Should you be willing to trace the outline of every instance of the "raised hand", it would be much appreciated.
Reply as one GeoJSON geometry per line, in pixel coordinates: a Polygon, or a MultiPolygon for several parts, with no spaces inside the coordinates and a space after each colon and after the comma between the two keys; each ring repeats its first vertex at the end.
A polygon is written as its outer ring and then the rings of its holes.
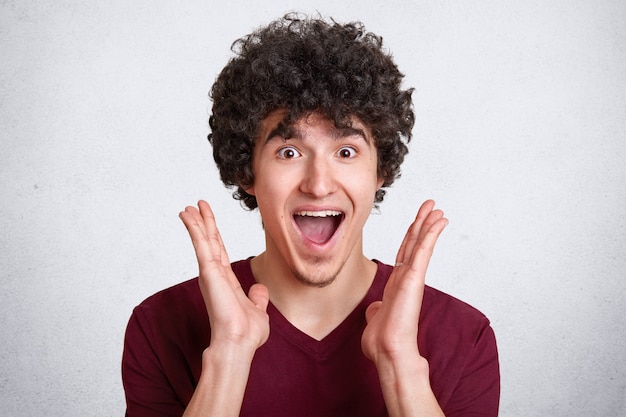
{"type": "Polygon", "coordinates": [[[396,258],[396,265],[385,288],[382,300],[372,303],[366,311],[367,326],[362,336],[362,349],[365,355],[376,364],[385,398],[390,415],[443,415],[431,391],[428,376],[428,363],[420,355],[417,343],[418,324],[424,290],[426,272],[436,241],[448,222],[443,216],[443,212],[434,209],[435,203],[430,199],[421,206],[401,245],[396,258]]]}
{"type": "Polygon", "coordinates": [[[195,391],[184,413],[184,417],[201,416],[238,416],[240,410],[254,352],[269,338],[269,318],[266,312],[269,298],[267,288],[259,284],[253,285],[246,296],[232,269],[223,243],[216,225],[214,215],[208,203],[200,201],[197,208],[188,206],[179,216],[188,230],[194,247],[199,267],[199,283],[209,318],[211,329],[210,345],[204,352],[202,358],[202,372],[195,391]]]}
{"type": "Polygon", "coordinates": [[[266,311],[269,298],[267,288],[260,284],[253,285],[246,297],[231,267],[229,259],[217,227],[213,213],[208,203],[200,200],[198,208],[188,207],[179,214],[188,231],[194,247],[199,267],[199,282],[211,325],[211,340],[210,344],[213,349],[221,348],[238,350],[240,348],[255,350],[265,342],[269,335],[269,323],[266,311]]]}

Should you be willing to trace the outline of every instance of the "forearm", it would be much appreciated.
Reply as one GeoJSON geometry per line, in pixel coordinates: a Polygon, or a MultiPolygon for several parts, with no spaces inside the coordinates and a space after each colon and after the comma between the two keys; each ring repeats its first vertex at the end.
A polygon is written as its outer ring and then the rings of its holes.
{"type": "Polygon", "coordinates": [[[250,367],[254,352],[239,352],[233,349],[208,347],[203,354],[203,369],[198,384],[191,400],[185,411],[183,417],[239,416],[240,411],[249,374],[250,367]]]}
{"type": "Polygon", "coordinates": [[[391,417],[440,417],[444,415],[431,388],[429,377],[429,366],[427,360],[418,355],[413,355],[410,360],[401,360],[384,357],[377,358],[376,364],[383,393],[388,412],[391,417]]]}

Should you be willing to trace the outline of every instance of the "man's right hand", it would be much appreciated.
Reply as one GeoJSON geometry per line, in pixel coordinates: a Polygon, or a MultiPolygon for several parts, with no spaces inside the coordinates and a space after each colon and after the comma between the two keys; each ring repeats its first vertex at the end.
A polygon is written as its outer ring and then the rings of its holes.
{"type": "Polygon", "coordinates": [[[258,284],[253,285],[246,296],[231,267],[229,259],[215,221],[214,215],[208,203],[200,200],[197,207],[187,207],[179,216],[189,232],[195,251],[199,267],[199,283],[209,318],[211,329],[210,346],[204,351],[202,374],[195,393],[184,415],[213,415],[204,413],[211,409],[222,415],[238,415],[254,352],[266,341],[269,335],[269,318],[266,311],[269,300],[268,290],[264,285],[258,284]]]}

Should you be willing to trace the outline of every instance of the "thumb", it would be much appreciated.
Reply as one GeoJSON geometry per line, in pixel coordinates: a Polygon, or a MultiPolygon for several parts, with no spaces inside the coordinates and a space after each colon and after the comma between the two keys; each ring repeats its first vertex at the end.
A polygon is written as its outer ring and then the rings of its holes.
{"type": "Polygon", "coordinates": [[[371,304],[370,304],[366,310],[366,321],[369,323],[377,313],[382,305],[382,301],[376,301],[371,304]]]}
{"type": "Polygon", "coordinates": [[[256,306],[260,309],[265,312],[267,308],[269,301],[269,292],[266,286],[258,283],[251,286],[250,291],[249,289],[248,297],[252,302],[256,306]]]}

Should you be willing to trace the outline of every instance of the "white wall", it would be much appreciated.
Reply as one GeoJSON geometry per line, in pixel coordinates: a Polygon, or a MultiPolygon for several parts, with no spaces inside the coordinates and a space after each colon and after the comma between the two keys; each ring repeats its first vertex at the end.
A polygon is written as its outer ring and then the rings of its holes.
{"type": "Polygon", "coordinates": [[[414,143],[402,177],[368,226],[367,254],[391,262],[405,228],[423,198],[434,197],[452,220],[440,242],[429,274],[429,283],[477,306],[491,318],[499,341],[503,386],[501,416],[618,416],[626,406],[626,278],[625,182],[626,170],[626,3],[619,1],[343,1],[182,1],[115,0],[106,2],[54,1],[4,1],[0,3],[0,337],[0,400],[3,416],[122,416],[124,407],[119,368],[124,328],[132,307],[155,291],[195,275],[194,253],[176,213],[201,197],[212,202],[233,259],[259,252],[262,234],[256,213],[245,213],[218,181],[207,141],[208,88],[228,57],[231,41],[290,9],[331,15],[342,21],[358,19],[383,36],[415,92],[417,120],[414,143]]]}

